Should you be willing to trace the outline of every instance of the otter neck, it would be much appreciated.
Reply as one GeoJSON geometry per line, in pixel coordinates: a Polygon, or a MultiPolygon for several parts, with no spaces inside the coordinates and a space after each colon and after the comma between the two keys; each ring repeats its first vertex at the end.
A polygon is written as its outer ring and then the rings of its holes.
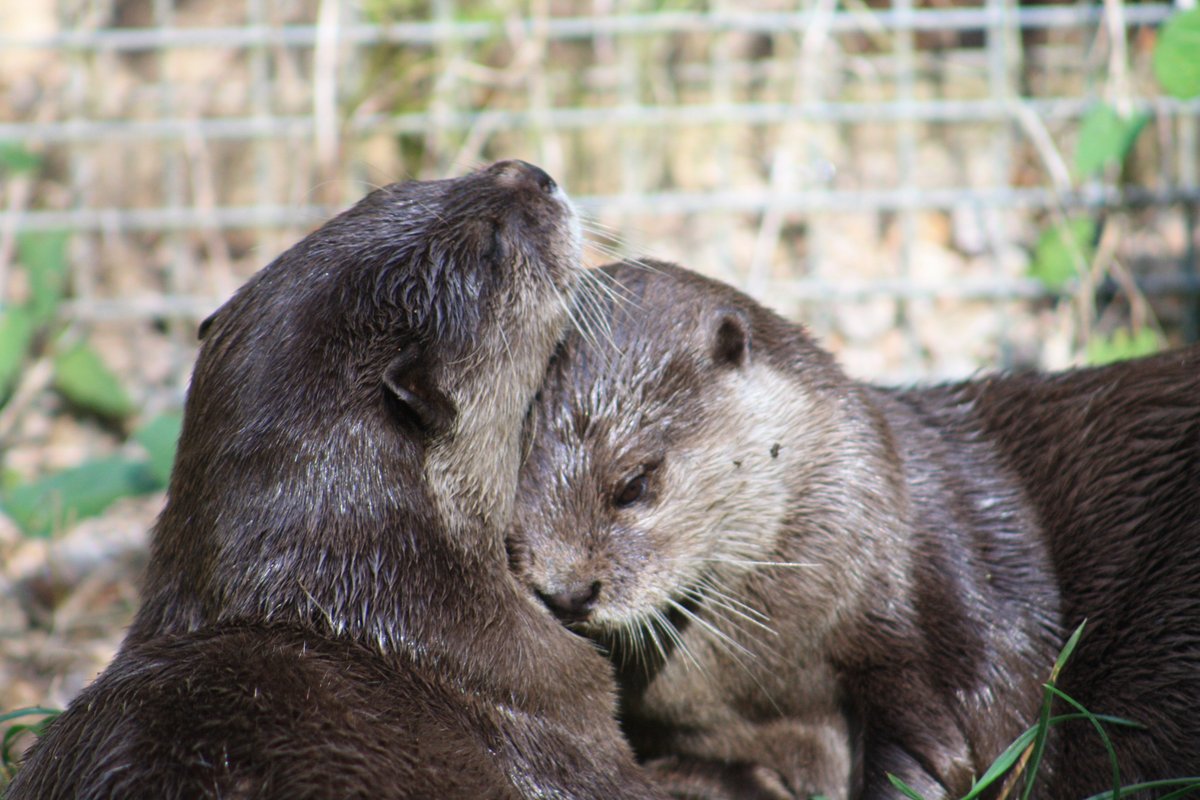
{"type": "Polygon", "coordinates": [[[498,554],[503,548],[502,531],[511,517],[520,456],[520,429],[512,425],[505,426],[492,419],[491,408],[466,409],[465,415],[473,415],[472,422],[456,432],[451,443],[433,443],[426,457],[424,471],[439,516],[449,531],[451,541],[459,543],[469,554],[485,544],[494,545],[498,554]]]}

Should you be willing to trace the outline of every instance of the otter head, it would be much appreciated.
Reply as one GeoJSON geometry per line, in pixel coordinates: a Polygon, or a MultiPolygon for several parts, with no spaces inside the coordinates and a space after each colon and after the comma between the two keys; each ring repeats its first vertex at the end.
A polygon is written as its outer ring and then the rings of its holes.
{"type": "Polygon", "coordinates": [[[854,459],[834,396],[846,381],[829,358],[802,331],[732,289],[668,264],[606,268],[620,300],[601,300],[584,291],[579,298],[596,307],[583,316],[611,319],[609,329],[593,338],[572,334],[557,349],[530,419],[532,443],[523,469],[509,545],[512,567],[547,608],[578,631],[649,655],[675,644],[681,625],[713,626],[713,618],[763,624],[772,602],[754,582],[764,569],[813,566],[804,591],[811,596],[814,622],[829,613],[837,582],[845,579],[847,547],[807,505],[806,495],[842,491],[847,458],[854,459]],[[813,527],[800,543],[780,533],[808,513],[813,527]]]}
{"type": "Polygon", "coordinates": [[[144,605],[135,633],[187,628],[226,619],[318,621],[336,630],[368,635],[384,644],[400,635],[402,607],[428,587],[405,585],[404,565],[425,558],[432,582],[437,564],[504,554],[498,529],[507,522],[516,481],[521,421],[561,330],[578,271],[580,236],[571,205],[547,173],[522,161],[506,161],[454,180],[400,183],[381,188],[301,241],[261,271],[201,327],[203,343],[190,388],[179,452],[166,507],[155,531],[144,605]]]}

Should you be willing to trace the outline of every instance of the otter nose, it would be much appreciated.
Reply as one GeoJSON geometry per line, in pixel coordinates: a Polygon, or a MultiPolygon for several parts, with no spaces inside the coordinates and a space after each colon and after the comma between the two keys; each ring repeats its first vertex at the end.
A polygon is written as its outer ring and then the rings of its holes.
{"type": "Polygon", "coordinates": [[[557,184],[550,175],[537,166],[521,160],[511,160],[498,163],[496,168],[501,178],[506,179],[512,184],[523,182],[528,182],[548,194],[553,193],[557,188],[557,184]]]}
{"type": "Polygon", "coordinates": [[[601,587],[601,581],[595,581],[590,584],[582,583],[573,584],[560,591],[545,593],[538,590],[538,596],[557,618],[565,622],[584,622],[597,605],[601,587]]]}

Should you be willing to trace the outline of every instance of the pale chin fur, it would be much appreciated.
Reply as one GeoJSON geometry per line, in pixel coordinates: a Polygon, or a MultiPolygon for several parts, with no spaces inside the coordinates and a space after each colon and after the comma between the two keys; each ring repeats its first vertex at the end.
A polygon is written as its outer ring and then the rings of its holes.
{"type": "Polygon", "coordinates": [[[580,278],[582,245],[578,216],[562,189],[554,190],[567,211],[558,231],[566,251],[555,266],[567,268],[569,287],[552,286],[547,263],[515,265],[518,281],[537,276],[539,292],[517,286],[511,296],[500,301],[507,306],[494,321],[495,330],[480,339],[490,346],[470,356],[476,362],[451,393],[457,407],[455,429],[432,444],[426,460],[425,473],[442,518],[451,530],[466,530],[482,521],[488,529],[501,530],[510,521],[521,454],[521,421],[539,385],[552,351],[567,326],[572,293],[580,278]],[[513,358],[512,348],[536,348],[537,358],[513,358]],[[557,292],[558,300],[531,296],[557,292]]]}

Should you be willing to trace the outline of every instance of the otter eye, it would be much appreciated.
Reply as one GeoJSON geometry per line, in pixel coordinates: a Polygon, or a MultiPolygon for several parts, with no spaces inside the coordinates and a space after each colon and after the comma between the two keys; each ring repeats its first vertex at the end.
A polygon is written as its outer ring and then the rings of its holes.
{"type": "Polygon", "coordinates": [[[641,500],[645,494],[647,487],[647,475],[643,472],[627,481],[616,493],[613,498],[613,504],[619,508],[625,508],[641,500]]]}

